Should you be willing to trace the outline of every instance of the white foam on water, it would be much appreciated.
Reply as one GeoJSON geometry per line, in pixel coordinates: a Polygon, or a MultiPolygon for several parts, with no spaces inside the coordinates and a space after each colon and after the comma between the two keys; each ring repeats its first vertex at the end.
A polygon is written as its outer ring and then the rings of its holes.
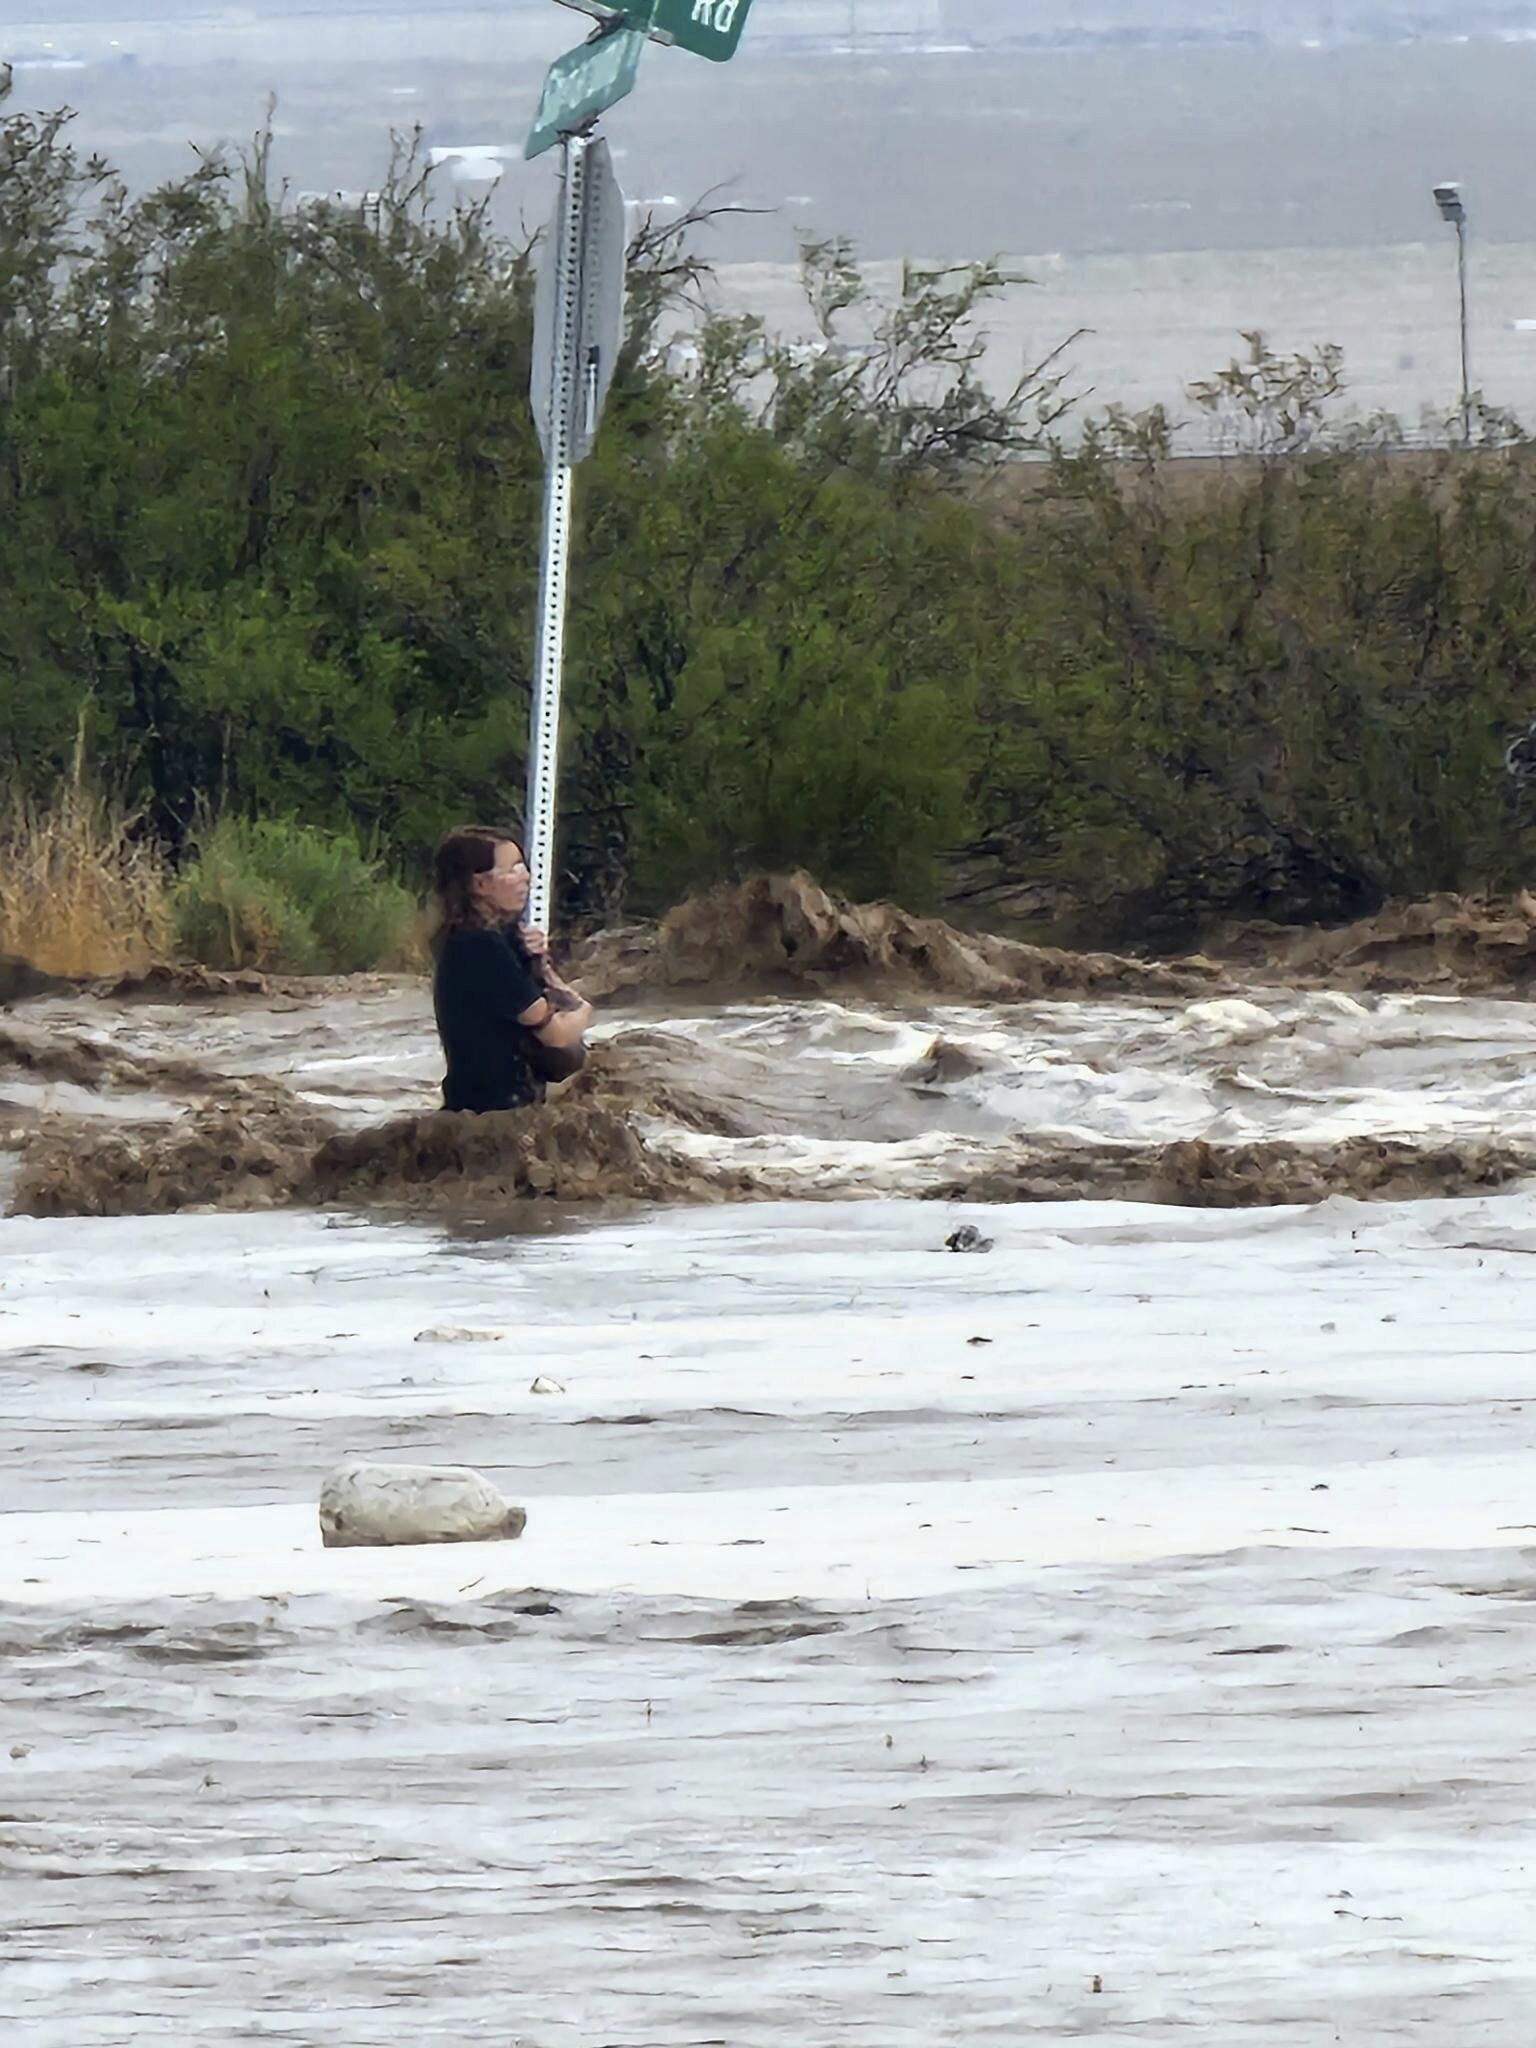
{"type": "MultiPolygon", "coordinates": [[[[1029,1131],[1526,1131],[1532,1023],[1521,1005],[1262,993],[1234,1004],[895,1012],[819,1002],[608,1024],[640,1056],[645,1034],[777,1127],[730,1142],[657,1126],[666,1144],[732,1147],[822,1198],[844,1176],[865,1198],[668,1209],[508,1235],[296,1213],[0,1222],[0,1876],[11,1899],[0,2011],[21,2039],[71,2048],[280,2039],[364,2048],[395,2040],[798,2048],[1091,2038],[1293,2048],[1328,2040],[1524,2048],[1535,1989],[1528,1687],[1536,1609],[1536,1396],[1527,1305],[1536,1198],[1204,1212],[1095,1202],[1007,1208],[884,1199],[1029,1131]],[[530,1514],[518,1543],[327,1552],[315,1511],[323,1475],[345,1459],[473,1466],[530,1514]],[[965,1220],[995,1242],[979,1256],[944,1249],[965,1220]],[[967,1056],[923,1080],[935,1037],[967,1056]],[[494,1344],[433,1340],[446,1328],[500,1332],[494,1344]]],[[[362,1003],[200,1020],[201,1059],[408,1107],[433,1058],[420,990],[362,1003]]],[[[186,1055],[175,1017],[123,1014],[124,1049],[186,1055]]]]}
{"type": "MultiPolygon", "coordinates": [[[[742,1113],[751,1135],[719,1137],[646,1116],[647,1139],[686,1158],[748,1168],[778,1193],[919,1194],[959,1174],[981,1172],[1021,1137],[1087,1144],[1281,1140],[1321,1144],[1357,1136],[1517,1139],[1536,1128],[1536,1007],[1514,1001],[1274,990],[1189,1003],[1065,1002],[899,1009],[829,1000],[753,1002],[671,1016],[617,1014],[603,1021],[594,1037],[668,1063],[698,1092],[742,1113]],[[924,1057],[937,1040],[961,1060],[954,1078],[926,1079],[924,1057]]],[[[220,1075],[277,1080],[350,1125],[435,1107],[441,1066],[425,986],[403,982],[353,994],[189,1012],[184,1006],[93,1006],[91,1038],[131,1057],[178,1057],[220,1075]]],[[[25,1107],[133,1118],[170,1115],[161,1093],[95,1092],[18,1075],[2,1092],[25,1107]]],[[[78,1026],[75,1005],[46,1001],[22,1006],[30,1031],[78,1026]]]]}
{"type": "Polygon", "coordinates": [[[667,1024],[662,1031],[712,1050],[722,1063],[742,1049],[805,1077],[807,1093],[836,1089],[838,1074],[888,1073],[892,1098],[924,1106],[931,1129],[899,1137],[868,1138],[839,1129],[836,1117],[806,1117],[806,1129],[743,1138],[671,1131],[648,1122],[648,1136],[685,1157],[747,1168],[786,1195],[830,1184],[846,1192],[921,1192],[959,1174],[979,1172],[1017,1136],[1080,1143],[1153,1143],[1195,1138],[1228,1143],[1280,1140],[1321,1144],[1357,1136],[1518,1140],[1536,1130],[1536,1010],[1520,1003],[1392,995],[1361,1001],[1335,993],[1293,994],[1275,989],[1250,998],[1189,1004],[1055,1003],[909,1013],[852,1010],[831,1004],[761,1006],[667,1024]],[[922,1080],[922,1057],[937,1037],[974,1067],[958,1079],[922,1080]]]}

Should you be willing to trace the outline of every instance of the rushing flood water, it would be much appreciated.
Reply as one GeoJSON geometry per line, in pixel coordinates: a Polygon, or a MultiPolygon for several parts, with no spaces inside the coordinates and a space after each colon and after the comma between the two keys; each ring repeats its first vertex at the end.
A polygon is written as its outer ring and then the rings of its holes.
{"type": "MultiPolygon", "coordinates": [[[[1523,1137],[1536,1117],[1536,1009],[1526,1002],[1413,995],[1353,995],[1263,987],[1195,1002],[1068,1001],[891,1008],[826,1000],[766,1001],[609,1021],[594,1035],[627,1056],[635,1114],[648,1142],[664,1155],[744,1170],[768,1194],[920,1194],[1009,1158],[1023,1137],[1070,1147],[1182,1141],[1326,1143],[1361,1136],[1422,1141],[1523,1137]],[[668,1093],[682,1089],[724,1129],[702,1130],[668,1115],[668,1093]]],[[[10,1013],[9,1052],[0,1044],[0,1112],[162,1122],[232,1079],[275,1083],[346,1127],[435,1107],[441,1064],[423,986],[384,982],[353,991],[206,1006],[70,999],[25,1003],[10,1013]],[[119,1065],[94,1089],[14,1064],[18,1048],[72,1042],[119,1065]]]]}
{"type": "MultiPolygon", "coordinates": [[[[1522,1710],[1536,1609],[1536,1405],[1526,1325],[1536,1197],[1198,1213],[1103,1202],[1009,1207],[879,1198],[924,1191],[942,1166],[1047,1130],[1086,1142],[1227,1132],[1505,1134],[1530,1117],[1533,1010],[1511,1003],[1254,991],[1236,1000],[903,1011],[814,1000],[609,1025],[643,1074],[686,1076],[753,1136],[717,1136],[650,1118],[658,1146],[718,1148],[810,1201],[561,1212],[521,1204],[516,1231],[305,1212],[7,1220],[0,1228],[0,1872],[6,1903],[0,2013],[37,2048],[147,2048],[165,2041],[520,2043],[520,2048],[831,2048],[1080,2039],[1291,2048],[1332,2041],[1525,2048],[1532,2005],[1532,1767],[1522,1710]],[[348,1456],[474,1464],[529,1510],[519,1543],[388,1552],[323,1550],[315,1510],[323,1475],[348,1456]],[[980,1255],[944,1249],[963,1222],[994,1242],[980,1255]]],[[[1,1091],[20,1127],[76,1091],[98,1097],[82,1146],[141,1091],[162,1117],[199,1071],[279,1082],[349,1123],[429,1104],[437,1068],[421,989],[384,983],[354,995],[207,1007],[56,1001],[18,1006],[1,1091]],[[116,1063],[99,1086],[40,1078],[20,1052],[85,1035],[116,1063]]]]}

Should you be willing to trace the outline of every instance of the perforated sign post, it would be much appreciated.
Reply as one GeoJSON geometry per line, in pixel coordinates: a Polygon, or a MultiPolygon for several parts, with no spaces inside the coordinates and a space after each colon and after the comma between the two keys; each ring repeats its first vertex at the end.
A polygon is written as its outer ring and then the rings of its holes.
{"type": "Polygon", "coordinates": [[[552,902],[558,755],[574,468],[591,450],[622,342],[626,244],[624,203],[606,145],[592,134],[598,116],[632,90],[647,35],[721,62],[735,54],[752,0],[563,0],[598,19],[590,41],[554,62],[524,154],[531,159],[559,143],[564,151],[560,196],[537,282],[531,401],[546,466],[527,795],[526,854],[532,872],[527,921],[547,931],[552,902]]]}
{"type": "Polygon", "coordinates": [[[546,467],[527,799],[526,856],[532,873],[527,918],[535,928],[547,930],[551,903],[560,714],[574,466],[590,452],[622,343],[626,244],[625,207],[606,142],[575,134],[565,139],[563,177],[554,223],[543,253],[536,289],[531,401],[546,467]]]}

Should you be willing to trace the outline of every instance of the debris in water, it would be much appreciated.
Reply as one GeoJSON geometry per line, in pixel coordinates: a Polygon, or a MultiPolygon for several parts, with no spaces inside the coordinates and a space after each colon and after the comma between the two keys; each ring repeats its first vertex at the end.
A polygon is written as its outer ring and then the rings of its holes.
{"type": "Polygon", "coordinates": [[[508,1540],[521,1536],[527,1523],[525,1510],[507,1502],[491,1482],[468,1468],[379,1465],[359,1462],[339,1468],[325,1481],[318,1510],[324,1547],[388,1546],[508,1540]]]}
{"type": "Polygon", "coordinates": [[[967,1224],[956,1229],[946,1240],[946,1248],[953,1253],[986,1254],[994,1250],[994,1240],[983,1236],[975,1226],[967,1224]]]}

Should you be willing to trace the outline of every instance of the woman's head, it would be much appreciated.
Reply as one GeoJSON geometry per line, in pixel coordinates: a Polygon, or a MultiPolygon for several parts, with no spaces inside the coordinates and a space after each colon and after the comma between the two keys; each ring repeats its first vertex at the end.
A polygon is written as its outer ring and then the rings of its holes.
{"type": "Polygon", "coordinates": [[[531,880],[520,843],[516,836],[499,828],[468,826],[450,833],[441,842],[434,857],[433,882],[442,934],[468,926],[516,921],[526,907],[531,880]]]}

